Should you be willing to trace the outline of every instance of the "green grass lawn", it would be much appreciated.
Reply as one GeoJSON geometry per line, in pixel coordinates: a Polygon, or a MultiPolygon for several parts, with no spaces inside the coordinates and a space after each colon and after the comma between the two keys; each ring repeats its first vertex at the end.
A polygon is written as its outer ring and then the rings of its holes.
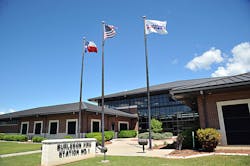
{"type": "Polygon", "coordinates": [[[10,142],[0,142],[0,155],[3,154],[15,153],[20,152],[30,151],[37,150],[41,149],[41,144],[26,143],[10,142]]]}
{"type": "MultiPolygon", "coordinates": [[[[101,163],[102,158],[104,157],[100,157],[92,158],[72,163],[66,164],[68,166],[98,166],[102,165],[109,166],[128,166],[132,165],[137,166],[249,166],[250,161],[250,157],[248,156],[215,156],[203,157],[191,159],[165,159],[161,158],[141,157],[127,157],[111,156],[107,156],[107,159],[111,162],[107,163],[101,163]]],[[[41,153],[36,154],[22,156],[19,156],[3,158],[0,158],[0,166],[9,166],[7,165],[14,166],[28,166],[37,166],[40,164],[41,158],[41,153]]]]}

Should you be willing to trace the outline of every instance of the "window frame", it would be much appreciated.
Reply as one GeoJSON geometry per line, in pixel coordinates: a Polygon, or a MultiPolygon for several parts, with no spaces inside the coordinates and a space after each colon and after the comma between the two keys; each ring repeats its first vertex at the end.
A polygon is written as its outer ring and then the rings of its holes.
{"type": "Polygon", "coordinates": [[[25,122],[21,122],[21,127],[20,134],[22,134],[23,126],[23,124],[27,124],[27,127],[26,136],[29,132],[29,121],[23,121],[25,122]]]}
{"type": "Polygon", "coordinates": [[[43,121],[34,121],[33,130],[33,134],[36,135],[42,135],[43,127],[43,121]],[[36,124],[39,124],[37,123],[41,123],[41,125],[40,134],[36,134],[35,132],[36,128],[36,124]]]}
{"type": "Polygon", "coordinates": [[[129,122],[127,121],[118,121],[118,131],[120,131],[120,124],[127,124],[127,130],[129,130],[129,122]]]}
{"type": "Polygon", "coordinates": [[[49,129],[48,134],[53,135],[55,135],[59,133],[59,120],[49,120],[49,129]],[[51,123],[55,123],[56,122],[57,123],[57,127],[56,134],[50,134],[51,132],[51,123]]]}
{"type": "Polygon", "coordinates": [[[91,132],[93,132],[93,122],[99,122],[99,133],[101,130],[101,120],[99,119],[91,119],[91,132]]]}
{"type": "Polygon", "coordinates": [[[69,135],[76,135],[78,132],[78,119],[67,119],[66,122],[66,132],[65,133],[69,135]],[[75,134],[69,134],[68,131],[68,122],[76,122],[75,134]]]}

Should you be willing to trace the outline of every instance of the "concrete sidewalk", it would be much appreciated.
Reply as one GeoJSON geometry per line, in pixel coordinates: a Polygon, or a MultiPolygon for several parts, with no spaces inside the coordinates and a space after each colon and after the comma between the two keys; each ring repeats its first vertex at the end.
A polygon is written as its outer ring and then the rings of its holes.
{"type": "MultiPolygon", "coordinates": [[[[148,146],[149,145],[145,146],[145,150],[144,154],[143,151],[142,146],[138,144],[138,142],[136,138],[126,138],[122,139],[114,139],[111,144],[107,144],[106,147],[108,148],[107,155],[118,156],[139,156],[158,157],[164,157],[173,151],[175,150],[173,149],[158,149],[148,150],[148,146]]],[[[168,139],[170,140],[165,140],[166,143],[172,143],[172,140],[168,139]]],[[[152,144],[153,147],[155,145],[153,141],[152,144]]]]}
{"type": "Polygon", "coordinates": [[[216,150],[250,150],[250,145],[232,145],[222,146],[218,145],[216,148],[216,150]]]}
{"type": "Polygon", "coordinates": [[[40,150],[35,150],[37,151],[32,151],[22,152],[16,153],[6,154],[0,155],[0,158],[10,157],[15,156],[25,155],[30,154],[39,153],[43,152],[40,150]]]}

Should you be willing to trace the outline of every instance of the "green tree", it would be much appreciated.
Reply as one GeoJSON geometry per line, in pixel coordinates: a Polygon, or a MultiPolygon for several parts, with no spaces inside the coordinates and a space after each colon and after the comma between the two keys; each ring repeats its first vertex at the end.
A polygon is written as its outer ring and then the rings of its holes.
{"type": "Polygon", "coordinates": [[[158,133],[162,131],[163,130],[162,126],[162,122],[161,122],[158,120],[153,118],[151,121],[151,127],[153,132],[158,133]]]}

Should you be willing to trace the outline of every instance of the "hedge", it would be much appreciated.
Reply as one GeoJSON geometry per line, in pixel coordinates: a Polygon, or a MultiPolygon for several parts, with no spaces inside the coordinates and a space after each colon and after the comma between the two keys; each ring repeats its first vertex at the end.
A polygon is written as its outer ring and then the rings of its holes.
{"type": "Polygon", "coordinates": [[[10,141],[22,141],[23,142],[28,140],[28,137],[26,135],[22,135],[10,134],[1,134],[0,138],[3,140],[10,141]]]}
{"type": "Polygon", "coordinates": [[[32,139],[33,142],[41,142],[46,139],[46,138],[38,136],[34,136],[32,139]]]}
{"type": "Polygon", "coordinates": [[[106,131],[104,132],[105,140],[108,141],[114,138],[114,132],[112,131],[106,131]]]}
{"type": "MultiPolygon", "coordinates": [[[[157,140],[161,140],[165,139],[170,138],[173,136],[173,133],[169,132],[160,133],[156,133],[152,132],[152,139],[157,140]]],[[[148,139],[149,137],[149,132],[143,132],[145,133],[140,133],[139,136],[140,139],[148,139]]]]}
{"type": "MultiPolygon", "coordinates": [[[[102,143],[102,133],[100,132],[91,132],[93,133],[88,133],[84,136],[87,138],[95,138],[97,139],[97,143],[100,144],[102,143]]],[[[104,134],[104,141],[108,141],[112,139],[113,139],[114,135],[114,132],[112,131],[105,131],[104,134]]]]}
{"type": "Polygon", "coordinates": [[[129,138],[136,137],[137,133],[137,131],[135,130],[122,130],[118,133],[118,137],[121,138],[129,138]]]}
{"type": "Polygon", "coordinates": [[[88,133],[84,136],[87,138],[95,138],[96,139],[98,144],[101,144],[102,142],[102,133],[98,132],[90,132],[92,133],[88,133]]]}
{"type": "Polygon", "coordinates": [[[0,140],[3,140],[5,134],[4,133],[0,133],[0,140]]]}
{"type": "Polygon", "coordinates": [[[74,138],[70,135],[67,135],[63,137],[66,139],[72,139],[74,138]]]}

